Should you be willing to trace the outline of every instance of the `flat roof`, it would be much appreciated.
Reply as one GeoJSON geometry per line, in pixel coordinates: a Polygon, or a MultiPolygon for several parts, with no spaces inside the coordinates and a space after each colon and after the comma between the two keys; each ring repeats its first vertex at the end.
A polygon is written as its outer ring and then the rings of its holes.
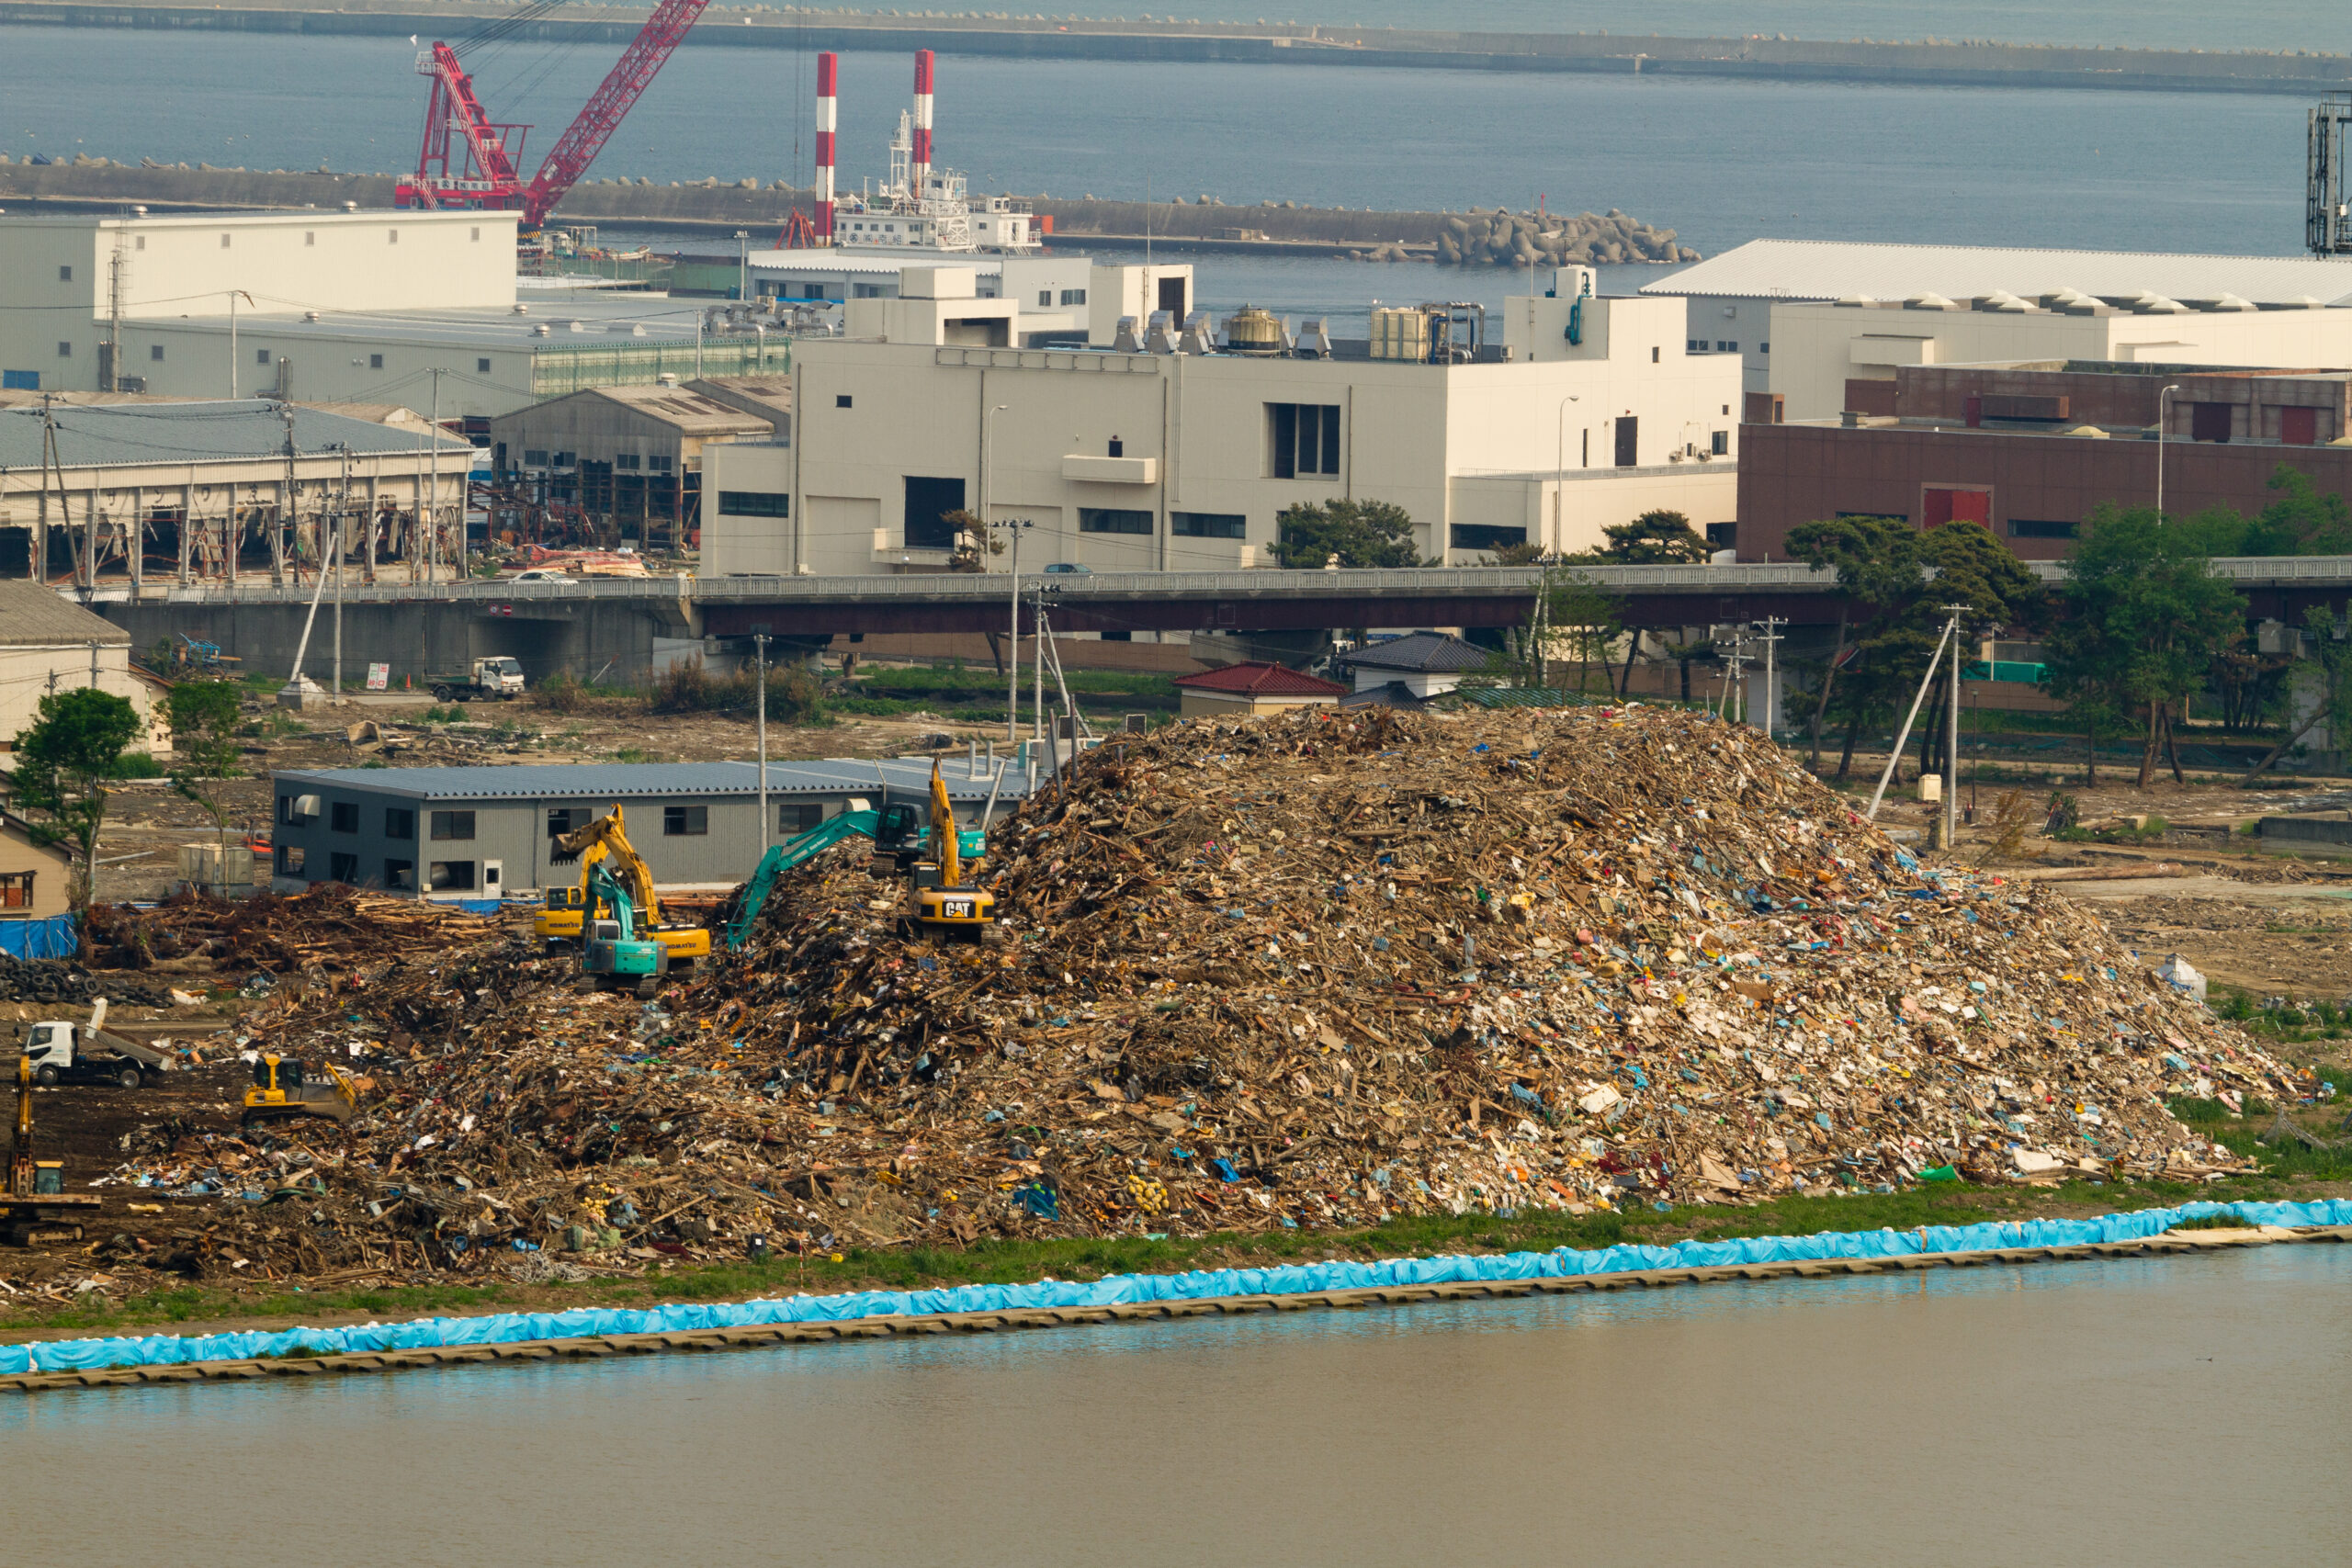
{"type": "MultiPolygon", "coordinates": [[[[93,404],[59,402],[47,412],[57,432],[57,460],[65,468],[114,468],[283,457],[288,434],[282,404],[266,399],[93,404]]],[[[315,457],[347,447],[356,455],[418,454],[435,443],[445,452],[472,454],[469,442],[420,426],[390,425],[294,404],[291,434],[298,457],[315,457]]],[[[38,470],[44,462],[44,410],[36,404],[0,408],[0,470],[38,470]]]]}
{"type": "Polygon", "coordinates": [[[458,209],[363,209],[356,210],[333,208],[223,209],[199,213],[8,214],[0,218],[0,223],[12,227],[80,228],[219,228],[224,223],[242,226],[265,225],[295,228],[390,221],[435,223],[519,221],[519,212],[458,209]]]}
{"type": "Polygon", "coordinates": [[[2257,304],[2288,304],[2313,299],[2330,306],[2352,302],[2352,263],[2303,256],[2222,255],[1756,239],[1642,287],[1644,296],[1703,296],[1825,301],[1854,297],[1895,300],[1932,292],[1959,301],[2004,290],[2029,299],[2071,288],[2097,298],[2132,297],[2146,289],[2173,299],[2213,299],[2228,293],[2257,304]]]}
{"type": "MultiPolygon", "coordinates": [[[[692,342],[710,301],[674,300],[666,296],[601,294],[526,301],[526,312],[505,306],[398,310],[321,310],[314,321],[304,312],[240,311],[236,325],[243,332],[308,337],[518,348],[610,345],[649,340],[692,342]],[[540,325],[551,329],[545,338],[537,333],[540,325]],[[643,327],[642,337],[628,329],[643,327]]],[[[225,313],[198,316],[141,316],[137,322],[141,331],[180,328],[226,333],[231,321],[225,313]]]]}
{"type": "MultiPolygon", "coordinates": [[[[757,791],[757,764],[747,761],[685,763],[592,764],[303,770],[274,773],[272,781],[399,795],[428,801],[517,801],[584,798],[622,801],[689,795],[753,796],[757,791]]],[[[886,782],[893,795],[910,797],[927,793],[932,765],[928,760],[828,760],[769,763],[769,791],[774,795],[878,794],[886,782]]],[[[983,758],[978,777],[967,776],[962,754],[943,757],[940,773],[952,800],[986,801],[995,782],[983,758]]],[[[1005,763],[1000,800],[1018,800],[1025,795],[1025,776],[1005,763]]]]}

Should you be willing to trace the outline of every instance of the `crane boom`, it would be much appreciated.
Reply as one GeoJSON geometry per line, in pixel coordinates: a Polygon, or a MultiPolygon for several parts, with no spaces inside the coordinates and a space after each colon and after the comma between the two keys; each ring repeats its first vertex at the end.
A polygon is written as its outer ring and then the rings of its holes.
{"type": "Polygon", "coordinates": [[[526,125],[491,122],[454,48],[439,40],[417,59],[417,70],[434,80],[416,174],[398,186],[396,203],[402,208],[520,210],[525,231],[535,231],[581,177],[707,5],[709,0],[663,0],[544,160],[527,186],[521,182],[518,168],[526,125]]]}
{"type": "Polygon", "coordinates": [[[525,222],[534,229],[587,170],[599,152],[706,7],[709,0],[663,0],[543,162],[524,197],[525,222]]]}

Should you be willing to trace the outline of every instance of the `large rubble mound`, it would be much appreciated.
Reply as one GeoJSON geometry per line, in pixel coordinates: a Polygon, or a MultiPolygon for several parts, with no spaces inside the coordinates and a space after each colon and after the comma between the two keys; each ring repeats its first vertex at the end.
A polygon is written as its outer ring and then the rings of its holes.
{"type": "Polygon", "coordinates": [[[88,913],[89,943],[94,955],[112,968],[145,968],[160,961],[198,957],[277,975],[310,967],[344,968],[452,942],[479,942],[493,929],[488,920],[447,907],[361,890],[338,883],[321,883],[296,896],[263,894],[232,901],[192,887],[150,906],[96,904],[88,913]]]}
{"type": "Polygon", "coordinates": [[[679,1252],[964,1240],[992,1234],[1091,1235],[1360,1225],[1396,1213],[1746,1201],[1781,1191],[1880,1188],[1950,1174],[1988,1182],[2094,1173],[2202,1175],[2234,1161],[2167,1114],[2163,1095],[2294,1094],[2289,1071],[2135,963],[2062,897],[2008,881],[1928,872],[1754,732],[1679,712],[1635,709],[1552,715],[1306,715],[1227,726],[1190,723],[1095,750],[992,835],[1001,942],[942,949],[899,934],[899,892],[844,846],[781,881],[748,947],[650,1003],[577,993],[569,962],[510,946],[417,958],[287,993],[249,1017],[250,1046],[344,1060],[368,1080],[360,1118],[237,1139],[160,1127],[137,1143],[122,1179],[292,1201],[230,1209],[194,1248],[199,1259],[289,1271],[472,1268],[522,1250],[679,1252]]]}

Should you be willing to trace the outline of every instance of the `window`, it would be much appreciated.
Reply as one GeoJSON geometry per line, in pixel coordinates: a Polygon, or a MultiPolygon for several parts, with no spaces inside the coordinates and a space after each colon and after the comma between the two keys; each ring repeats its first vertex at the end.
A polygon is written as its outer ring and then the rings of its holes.
{"type": "Polygon", "coordinates": [[[1454,525],[1450,527],[1450,547],[1459,551],[1482,551],[1525,544],[1527,530],[1522,526],[1454,525]]]}
{"type": "Polygon", "coordinates": [[[614,467],[620,470],[635,470],[640,468],[640,457],[635,454],[616,454],[614,459],[614,467]]]}
{"type": "Polygon", "coordinates": [[[741,516],[785,518],[790,516],[788,493],[720,491],[718,494],[718,512],[722,514],[741,516]]]}
{"type": "Polygon", "coordinates": [[[1629,415],[1617,418],[1614,422],[1614,466],[1623,468],[1637,466],[1638,449],[1638,417],[1629,415]]]}
{"type": "Polygon", "coordinates": [[[40,384],[40,373],[36,370],[0,370],[0,389],[17,390],[39,390],[40,384]]]}
{"type": "Polygon", "coordinates": [[[73,281],[73,270],[71,265],[62,265],[59,268],[59,281],[69,283],[73,281]]]}
{"type": "Polygon", "coordinates": [[[428,887],[435,891],[470,891],[475,886],[475,863],[469,861],[447,861],[428,863],[428,887]]]}
{"type": "Polygon", "coordinates": [[[306,861],[306,850],[300,845],[279,845],[275,849],[277,870],[280,874],[298,875],[304,874],[306,861]]]}
{"type": "Polygon", "coordinates": [[[674,460],[672,457],[664,455],[653,455],[647,457],[647,467],[653,471],[669,471],[673,469],[674,460]]]}
{"type": "Polygon", "coordinates": [[[383,863],[384,870],[383,886],[388,888],[413,889],[414,886],[414,869],[413,861],[404,859],[388,859],[383,863]]]}
{"type": "Polygon", "coordinates": [[[165,356],[164,345],[158,344],[151,345],[150,356],[152,361],[160,362],[164,360],[165,356]]]}
{"type": "Polygon", "coordinates": [[[962,479],[929,478],[909,476],[904,479],[904,547],[945,550],[954,547],[956,525],[944,520],[946,514],[962,510],[965,504],[965,482],[962,479]]]}
{"type": "Polygon", "coordinates": [[[71,342],[62,341],[57,344],[57,354],[60,358],[71,358],[73,351],[71,342]]]}
{"type": "Polygon", "coordinates": [[[398,244],[399,231],[395,229],[388,231],[388,243],[398,244]]]}
{"type": "Polygon", "coordinates": [[[1053,303],[1053,292],[1049,289],[1039,290],[1037,302],[1040,308],[1050,308],[1053,303]]]}
{"type": "Polygon", "coordinates": [[[1080,531],[1084,533],[1150,536],[1154,531],[1154,513],[1145,510],[1082,508],[1079,509],[1080,531]]]}
{"type": "Polygon", "coordinates": [[[1769,342],[1759,342],[1758,350],[1759,355],[1769,355],[1770,351],[1770,346],[1769,342]]]}
{"type": "Polygon", "coordinates": [[[1711,436],[1711,454],[1714,456],[1727,456],[1729,448],[1729,435],[1727,431],[1714,431],[1711,436]]]}
{"type": "Polygon", "coordinates": [[[270,351],[265,347],[255,350],[255,363],[266,367],[270,362],[270,351]]]}
{"type": "Polygon", "coordinates": [[[314,820],[318,815],[319,798],[316,795],[283,795],[278,797],[278,822],[289,825],[305,825],[314,820]]]}
{"type": "Polygon", "coordinates": [[[305,231],[304,243],[306,247],[315,246],[315,231],[305,231]]]}
{"type": "Polygon", "coordinates": [[[232,241],[231,235],[223,232],[220,236],[220,248],[231,248],[232,241]]]}
{"type": "Polygon", "coordinates": [[[476,813],[471,810],[433,811],[430,815],[430,836],[433,840],[472,840],[476,833],[476,813]]]}
{"type": "Polygon", "coordinates": [[[369,368],[379,370],[384,367],[384,355],[379,352],[369,355],[369,368]]]}
{"type": "Polygon", "coordinates": [[[140,251],[143,252],[146,247],[146,237],[142,234],[134,237],[133,246],[135,251],[140,251]]]}
{"type": "Polygon", "coordinates": [[[335,802],[330,806],[330,828],[332,831],[343,834],[356,834],[359,830],[360,807],[355,802],[335,802]]]}
{"type": "Polygon", "coordinates": [[[400,841],[413,841],[415,837],[415,812],[410,808],[386,808],[384,815],[384,836],[389,840],[400,841]]]}
{"type": "Polygon", "coordinates": [[[820,802],[786,802],[778,804],[776,829],[780,836],[789,837],[808,831],[820,824],[824,818],[824,807],[820,802]]]}
{"type": "Polygon", "coordinates": [[[2032,538],[2070,539],[2077,536],[2078,525],[2071,522],[2011,518],[2007,524],[2007,532],[2012,538],[2032,538]]]}
{"type": "Polygon", "coordinates": [[[469,230],[469,241],[473,243],[479,243],[481,236],[481,231],[479,227],[474,227],[469,230]]]}
{"type": "Polygon", "coordinates": [[[1271,477],[1285,479],[1340,474],[1340,407],[1336,405],[1267,403],[1271,477]]]}
{"type": "Polygon", "coordinates": [[[358,879],[358,858],[356,853],[337,852],[330,855],[329,880],[348,885],[356,883],[358,879]]]}
{"type": "Polygon", "coordinates": [[[663,811],[663,831],[665,836],[703,836],[708,833],[708,807],[705,806],[667,806],[663,811]]]}
{"type": "Polygon", "coordinates": [[[1171,513],[1171,534],[1181,536],[1239,539],[1246,538],[1246,516],[1241,514],[1226,514],[1183,512],[1171,513]]]}
{"type": "Polygon", "coordinates": [[[1704,532],[1708,542],[1718,548],[1735,548],[1736,544],[1736,523],[1717,523],[1705,525],[1704,532]]]}
{"type": "Polygon", "coordinates": [[[586,825],[591,818],[590,807],[553,807],[547,810],[546,832],[548,839],[560,838],[586,825]]]}
{"type": "Polygon", "coordinates": [[[545,449],[526,449],[523,455],[524,463],[527,467],[546,467],[548,463],[548,452],[545,449]]]}
{"type": "Polygon", "coordinates": [[[853,400],[851,394],[837,394],[835,404],[837,409],[846,410],[853,408],[853,400]]]}
{"type": "Polygon", "coordinates": [[[477,373],[487,375],[492,372],[492,360],[487,357],[478,357],[477,362],[477,373]]]}
{"type": "Polygon", "coordinates": [[[1686,340],[1686,352],[1696,353],[1705,353],[1706,345],[1704,340],[1686,340]]]}
{"type": "Polygon", "coordinates": [[[1660,349],[1654,345],[1652,348],[1652,363],[1656,364],[1660,362],[1660,349]]]}
{"type": "Polygon", "coordinates": [[[1082,288],[1067,288],[1060,291],[1059,303],[1064,306],[1083,305],[1088,304],[1087,290],[1082,288]]]}

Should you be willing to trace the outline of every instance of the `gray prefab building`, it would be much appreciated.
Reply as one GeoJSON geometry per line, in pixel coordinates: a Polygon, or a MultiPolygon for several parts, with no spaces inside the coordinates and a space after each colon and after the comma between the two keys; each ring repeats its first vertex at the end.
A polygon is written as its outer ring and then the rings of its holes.
{"type": "MultiPolygon", "coordinates": [[[[833,760],[769,764],[770,835],[762,836],[757,799],[757,765],[751,762],[307,770],[275,773],[274,886],[288,893],[328,880],[434,899],[492,899],[575,881],[577,862],[558,863],[552,840],[620,805],[629,837],[664,888],[728,887],[749,877],[766,843],[781,841],[862,802],[877,808],[889,800],[927,801],[932,763],[923,758],[886,761],[833,760]]],[[[960,821],[978,826],[993,798],[1000,818],[1026,797],[1027,774],[963,756],[950,756],[941,771],[960,821]]]]}

